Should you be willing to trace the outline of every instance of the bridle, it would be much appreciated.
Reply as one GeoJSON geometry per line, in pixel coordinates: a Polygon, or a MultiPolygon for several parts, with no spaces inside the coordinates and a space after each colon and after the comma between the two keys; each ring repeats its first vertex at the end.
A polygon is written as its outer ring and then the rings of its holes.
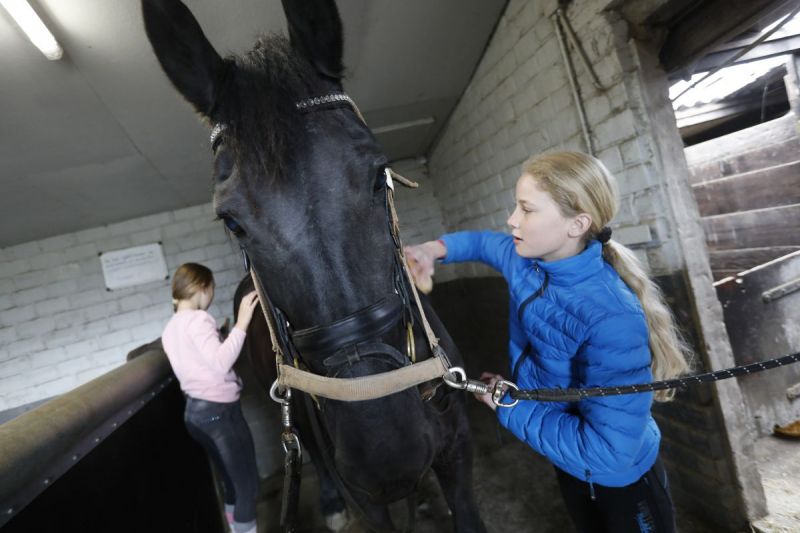
{"type": "MultiPolygon", "coordinates": [[[[428,322],[405,259],[393,197],[395,180],[414,189],[418,184],[407,180],[386,166],[384,170],[385,206],[394,248],[394,292],[368,307],[329,324],[293,331],[285,315],[273,302],[255,270],[250,263],[246,250],[242,248],[245,269],[250,272],[267,322],[276,363],[278,377],[270,392],[273,398],[280,401],[289,389],[298,389],[313,395],[343,401],[359,401],[379,398],[442,377],[452,369],[450,362],[428,322]],[[374,351],[376,347],[373,341],[369,347],[363,344],[386,332],[403,318],[407,332],[407,354],[413,364],[405,364],[396,370],[374,375],[355,378],[340,378],[317,375],[300,368],[304,352],[333,353],[326,360],[334,362],[341,359],[353,361],[365,348],[374,351]],[[419,363],[415,362],[414,340],[412,330],[416,315],[423,326],[433,357],[419,363]]],[[[305,113],[349,105],[363,122],[363,116],[354,102],[346,93],[335,92],[326,95],[302,100],[295,104],[297,110],[305,113]]],[[[210,136],[211,149],[216,149],[226,128],[225,124],[215,124],[210,136]]],[[[393,355],[397,349],[381,343],[387,354],[393,355]]]]}

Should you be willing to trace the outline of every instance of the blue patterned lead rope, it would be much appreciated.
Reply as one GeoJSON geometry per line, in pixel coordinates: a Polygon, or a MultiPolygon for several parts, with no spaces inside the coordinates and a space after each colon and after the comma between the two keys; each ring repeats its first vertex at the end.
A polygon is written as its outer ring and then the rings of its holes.
{"type": "Polygon", "coordinates": [[[707,383],[758,372],[795,363],[800,361],[800,352],[768,360],[707,373],[650,383],[612,387],[549,389],[509,390],[510,397],[515,400],[533,400],[545,402],[567,402],[578,401],[591,397],[599,397],[641,393],[683,387],[696,384],[707,383]]]}

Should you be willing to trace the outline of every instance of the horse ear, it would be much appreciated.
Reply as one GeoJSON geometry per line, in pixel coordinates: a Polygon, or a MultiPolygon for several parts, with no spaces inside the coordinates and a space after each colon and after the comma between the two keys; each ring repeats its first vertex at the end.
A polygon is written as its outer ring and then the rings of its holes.
{"type": "Polygon", "coordinates": [[[305,56],[320,73],[331,78],[341,79],[344,70],[342,62],[343,48],[343,32],[338,10],[334,0],[282,0],[283,8],[287,19],[289,35],[293,47],[305,56]]]}
{"type": "Polygon", "coordinates": [[[142,12],[147,36],[163,69],[177,90],[203,115],[210,118],[215,102],[215,96],[225,68],[225,63],[210,44],[193,15],[183,3],[177,0],[142,0],[142,12]]]}

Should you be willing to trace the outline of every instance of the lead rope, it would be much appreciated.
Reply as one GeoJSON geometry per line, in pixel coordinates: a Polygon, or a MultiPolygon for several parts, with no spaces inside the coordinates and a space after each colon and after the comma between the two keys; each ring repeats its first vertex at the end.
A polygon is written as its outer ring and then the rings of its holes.
{"type": "Polygon", "coordinates": [[[510,395],[515,404],[518,400],[533,400],[547,402],[565,402],[578,401],[591,397],[600,397],[649,392],[675,388],[684,388],[690,385],[713,382],[767,370],[794,363],[800,361],[800,352],[771,359],[707,373],[649,383],[614,387],[571,388],[563,389],[547,389],[511,390],[510,395]]]}
{"type": "Polygon", "coordinates": [[[713,382],[763,371],[800,361],[800,352],[798,352],[763,361],[702,374],[648,383],[621,386],[555,389],[521,389],[513,382],[506,380],[498,380],[493,387],[481,381],[467,379],[463,369],[453,368],[443,379],[451,387],[482,395],[490,393],[494,403],[499,407],[513,407],[521,400],[532,400],[542,402],[572,402],[579,401],[592,397],[602,397],[642,393],[675,388],[684,388],[690,385],[713,382]],[[502,401],[507,391],[511,401],[506,403],[502,401]]]}

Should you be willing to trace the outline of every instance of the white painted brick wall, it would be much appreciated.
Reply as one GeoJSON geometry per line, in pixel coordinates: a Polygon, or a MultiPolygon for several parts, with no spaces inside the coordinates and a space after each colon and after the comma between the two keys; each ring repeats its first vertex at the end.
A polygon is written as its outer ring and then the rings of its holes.
{"type": "MultiPolygon", "coordinates": [[[[217,283],[216,297],[210,311],[220,322],[233,315],[232,298],[238,282],[244,275],[237,250],[214,217],[210,203],[153,215],[0,249],[0,411],[63,393],[122,364],[128,351],[158,337],[172,313],[170,287],[171,279],[115,291],[106,291],[98,253],[153,242],[162,242],[170,276],[181,263],[192,260],[202,262],[214,272],[217,283]]],[[[437,208],[429,191],[429,198],[417,205],[420,220],[436,223],[437,208]]],[[[442,227],[440,214],[437,224],[442,227]]]]}
{"type": "MultiPolygon", "coordinates": [[[[572,149],[586,151],[579,120],[550,14],[556,9],[557,1],[532,2],[524,0],[511,0],[471,81],[429,156],[428,169],[446,230],[482,229],[505,230],[505,222],[514,204],[513,190],[522,164],[529,156],[549,150],[572,149]]],[[[609,0],[575,0],[566,12],[605,90],[597,90],[574,49],[571,53],[597,155],[619,180],[621,198],[619,214],[611,224],[617,234],[639,251],[637,255],[656,270],[675,263],[662,256],[673,252],[674,247],[656,246],[672,238],[668,231],[654,232],[655,227],[672,227],[664,222],[668,208],[662,188],[663,179],[653,162],[655,153],[650,127],[642,108],[638,67],[628,43],[627,26],[614,12],[606,11],[609,0]]],[[[486,275],[489,271],[477,265],[444,266],[444,277],[486,275]]]]}

